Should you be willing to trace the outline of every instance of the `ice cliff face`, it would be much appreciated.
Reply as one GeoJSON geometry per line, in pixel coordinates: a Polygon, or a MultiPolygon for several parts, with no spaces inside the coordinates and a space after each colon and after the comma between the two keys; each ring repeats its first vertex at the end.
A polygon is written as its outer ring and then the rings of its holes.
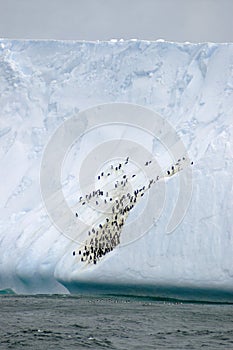
{"type": "MultiPolygon", "coordinates": [[[[233,44],[183,44],[141,41],[88,43],[84,42],[30,41],[0,40],[0,47],[0,272],[0,289],[12,288],[17,292],[35,293],[76,291],[81,286],[90,283],[103,285],[153,287],[193,288],[219,290],[233,294],[233,186],[233,109],[233,44]],[[40,183],[40,172],[44,151],[55,130],[79,112],[96,105],[116,102],[135,104],[149,109],[159,114],[172,126],[183,143],[189,157],[194,163],[192,171],[192,197],[183,220],[170,235],[166,233],[167,224],[177,199],[179,187],[179,174],[165,180],[166,198],[160,216],[147,232],[130,244],[120,244],[97,264],[84,267],[73,257],[72,252],[79,249],[80,240],[72,240],[61,232],[51,221],[42,199],[40,183]]],[[[86,156],[96,147],[113,139],[122,140],[126,139],[136,142],[153,154],[163,169],[170,164],[166,151],[150,136],[142,131],[132,131],[129,125],[124,125],[116,129],[112,127],[95,128],[79,139],[66,157],[61,173],[62,190],[69,206],[73,207],[78,199],[79,189],[78,173],[86,156]]],[[[143,211],[142,223],[148,224],[147,211],[143,211]]],[[[132,211],[127,219],[133,221],[136,214],[132,211]]],[[[137,224],[132,227],[137,237],[137,224]]],[[[154,203],[159,202],[154,192],[154,203]]],[[[53,177],[53,168],[49,174],[53,177]]]]}

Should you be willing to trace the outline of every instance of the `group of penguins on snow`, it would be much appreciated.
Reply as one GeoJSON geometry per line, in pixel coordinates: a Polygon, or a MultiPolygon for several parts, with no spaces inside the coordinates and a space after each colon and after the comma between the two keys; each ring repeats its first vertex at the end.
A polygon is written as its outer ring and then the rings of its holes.
{"type": "MultiPolygon", "coordinates": [[[[73,251],[73,256],[79,255],[81,262],[85,262],[89,264],[95,264],[104,256],[120,244],[120,238],[122,230],[130,211],[131,211],[139,200],[145,193],[157,181],[161,178],[158,176],[154,179],[149,180],[147,184],[135,190],[132,186],[126,186],[130,183],[130,179],[134,178],[137,174],[129,175],[127,176],[123,170],[124,166],[130,161],[128,156],[125,161],[116,165],[111,165],[111,170],[108,172],[102,172],[98,175],[97,180],[110,176],[112,172],[121,170],[119,180],[113,182],[113,189],[111,191],[106,191],[99,189],[88,194],[84,198],[80,196],[79,201],[80,205],[84,206],[91,201],[95,206],[99,206],[102,204],[108,207],[108,214],[104,221],[92,227],[88,232],[88,237],[85,242],[77,251],[73,251]]],[[[178,159],[177,163],[167,170],[164,177],[171,176],[182,169],[182,161],[186,160],[184,156],[182,159],[178,159]]],[[[149,166],[153,161],[147,161],[144,166],[149,166]]],[[[79,213],[75,213],[76,217],[78,217],[79,213]]]]}

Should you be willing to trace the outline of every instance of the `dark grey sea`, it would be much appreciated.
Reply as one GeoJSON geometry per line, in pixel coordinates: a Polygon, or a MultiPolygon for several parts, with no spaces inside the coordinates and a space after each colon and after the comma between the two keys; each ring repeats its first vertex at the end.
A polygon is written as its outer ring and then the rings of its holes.
{"type": "Polygon", "coordinates": [[[23,296],[12,295],[0,295],[0,349],[64,349],[150,349],[233,349],[233,304],[195,303],[170,300],[159,300],[155,298],[103,296],[105,297],[91,296],[49,295],[23,296]]]}

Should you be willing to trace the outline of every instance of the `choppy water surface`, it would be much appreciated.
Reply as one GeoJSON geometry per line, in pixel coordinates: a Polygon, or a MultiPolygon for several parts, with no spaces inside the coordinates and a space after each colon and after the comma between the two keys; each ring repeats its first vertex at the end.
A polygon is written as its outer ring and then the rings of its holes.
{"type": "Polygon", "coordinates": [[[233,304],[207,304],[160,301],[153,299],[122,297],[62,296],[15,296],[5,295],[0,297],[0,349],[19,349],[23,348],[34,349],[140,349],[199,349],[203,347],[207,349],[233,349],[233,304]]]}

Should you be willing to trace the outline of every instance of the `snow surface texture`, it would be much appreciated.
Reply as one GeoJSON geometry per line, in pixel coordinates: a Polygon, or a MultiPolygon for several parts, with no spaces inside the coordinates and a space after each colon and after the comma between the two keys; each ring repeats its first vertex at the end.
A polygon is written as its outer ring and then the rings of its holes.
{"type": "MultiPolygon", "coordinates": [[[[136,41],[86,42],[35,41],[0,40],[0,236],[0,289],[10,288],[19,293],[47,293],[75,291],[89,283],[120,286],[132,286],[131,292],[138,286],[148,288],[181,288],[219,290],[233,296],[233,176],[233,44],[201,44],[136,41]],[[150,109],[158,113],[173,126],[185,146],[190,159],[194,161],[192,180],[193,191],[191,201],[183,221],[171,234],[166,234],[166,224],[177,196],[178,174],[166,181],[166,199],[161,216],[143,236],[128,245],[120,244],[97,264],[82,268],[72,255],[73,250],[78,250],[78,243],[62,234],[51,222],[42,199],[40,189],[40,168],[44,149],[57,128],[79,112],[96,105],[114,102],[122,102],[136,104],[150,109]]],[[[77,142],[75,149],[67,155],[62,172],[63,192],[70,206],[74,205],[78,197],[79,186],[77,176],[83,159],[95,146],[111,139],[134,139],[134,134],[124,126],[115,131],[109,128],[98,128],[77,142]]],[[[170,164],[164,151],[155,142],[138,131],[136,141],[151,151],[163,168],[170,164]]],[[[143,215],[146,222],[146,210],[143,215]]]]}

